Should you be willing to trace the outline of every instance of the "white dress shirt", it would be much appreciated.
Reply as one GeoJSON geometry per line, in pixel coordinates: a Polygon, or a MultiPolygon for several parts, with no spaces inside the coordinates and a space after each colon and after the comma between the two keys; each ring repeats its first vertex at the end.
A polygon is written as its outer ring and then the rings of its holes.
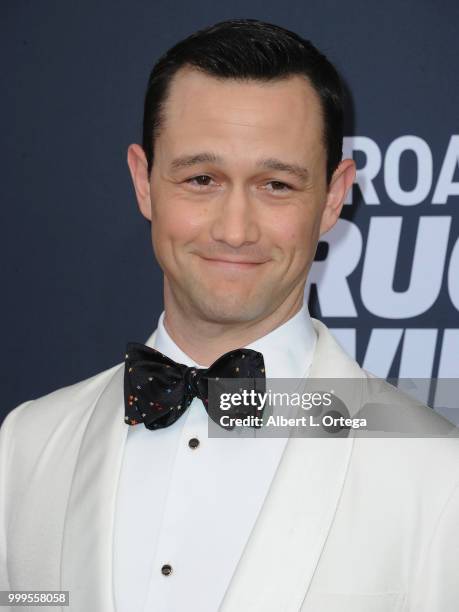
{"type": "MultiPolygon", "coordinates": [[[[148,430],[142,424],[130,426],[125,447],[116,503],[113,570],[116,612],[180,612],[186,610],[201,612],[217,612],[258,515],[289,437],[264,438],[246,437],[217,438],[208,436],[208,415],[201,400],[195,397],[186,412],[170,426],[157,430],[148,430]],[[173,568],[169,575],[163,574],[162,568],[166,563],[173,568]],[[191,438],[199,439],[199,443],[194,449],[188,444],[191,438]]],[[[316,334],[305,302],[301,310],[285,323],[245,347],[263,353],[267,378],[303,378],[308,375],[316,340],[316,334]]],[[[159,318],[155,343],[150,338],[145,342],[177,362],[190,366],[206,367],[196,363],[177,346],[164,328],[164,311],[159,318]]]]}

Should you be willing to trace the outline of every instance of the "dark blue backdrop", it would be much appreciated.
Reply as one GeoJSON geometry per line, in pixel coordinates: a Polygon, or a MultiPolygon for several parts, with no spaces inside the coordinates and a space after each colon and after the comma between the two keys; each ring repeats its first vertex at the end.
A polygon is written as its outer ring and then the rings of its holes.
{"type": "MultiPolygon", "coordinates": [[[[77,2],[9,0],[1,3],[1,70],[3,86],[1,109],[2,346],[2,396],[0,418],[18,404],[84,378],[122,361],[127,340],[144,341],[154,328],[162,307],[161,273],[154,260],[147,221],[138,212],[125,160],[127,145],[140,139],[143,98],[147,75],[158,56],[179,39],[197,29],[226,18],[243,17],[258,18],[285,26],[312,40],[337,65],[352,96],[347,123],[348,147],[354,135],[372,140],[383,159],[373,182],[380,204],[367,203],[358,186],[354,187],[353,204],[346,206],[342,217],[357,225],[363,240],[362,255],[348,279],[356,312],[323,316],[319,290],[312,289],[311,311],[331,327],[348,330],[340,337],[352,353],[352,334],[356,330],[354,354],[362,364],[374,329],[387,330],[367,361],[379,375],[396,375],[405,350],[404,370],[416,375],[417,363],[409,361],[419,339],[429,337],[431,375],[459,376],[459,345],[456,267],[451,271],[448,285],[448,263],[458,236],[458,193],[453,185],[445,204],[431,202],[451,137],[458,133],[459,83],[457,79],[459,4],[454,1],[438,3],[428,0],[344,3],[330,0],[267,2],[245,0],[217,5],[205,0],[190,2],[81,0],[77,2]],[[420,216],[450,217],[450,229],[442,244],[431,243],[430,249],[445,249],[445,267],[437,273],[441,288],[433,304],[415,316],[396,317],[370,311],[362,298],[361,279],[371,216],[404,217],[393,289],[402,291],[408,288],[420,216]],[[413,135],[425,142],[433,158],[432,186],[414,206],[394,202],[393,173],[383,178],[385,152],[397,138],[413,135]],[[392,353],[386,364],[377,360],[392,341],[392,353]],[[406,335],[407,329],[430,330],[426,336],[406,335]],[[445,337],[449,356],[440,368],[445,337]]],[[[407,192],[414,189],[426,167],[409,150],[400,157],[398,185],[407,192]]],[[[357,150],[354,159],[363,167],[370,159],[357,150]]],[[[453,181],[459,181],[457,163],[453,181]]]]}

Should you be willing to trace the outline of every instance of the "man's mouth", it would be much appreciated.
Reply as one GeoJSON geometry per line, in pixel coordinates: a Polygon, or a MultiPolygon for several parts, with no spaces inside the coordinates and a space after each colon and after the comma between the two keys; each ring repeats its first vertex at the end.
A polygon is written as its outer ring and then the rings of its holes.
{"type": "Polygon", "coordinates": [[[267,262],[263,261],[251,260],[247,259],[227,258],[207,258],[201,256],[204,261],[209,264],[222,269],[233,270],[246,270],[253,269],[267,262]]]}

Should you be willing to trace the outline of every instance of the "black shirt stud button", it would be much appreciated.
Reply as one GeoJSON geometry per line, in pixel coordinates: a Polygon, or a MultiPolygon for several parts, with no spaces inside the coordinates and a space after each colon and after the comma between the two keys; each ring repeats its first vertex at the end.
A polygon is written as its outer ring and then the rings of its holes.
{"type": "Polygon", "coordinates": [[[188,442],[189,447],[193,449],[194,449],[198,447],[200,443],[198,439],[196,438],[191,438],[188,442]]]}
{"type": "Polygon", "coordinates": [[[166,576],[170,575],[172,572],[172,566],[168,564],[164,564],[161,569],[162,574],[166,576]]]}

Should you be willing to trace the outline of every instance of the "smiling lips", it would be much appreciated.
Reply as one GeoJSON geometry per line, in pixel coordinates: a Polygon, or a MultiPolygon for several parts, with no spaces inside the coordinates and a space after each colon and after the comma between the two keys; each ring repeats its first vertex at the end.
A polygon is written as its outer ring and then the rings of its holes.
{"type": "Polygon", "coordinates": [[[205,262],[212,265],[217,266],[223,269],[234,270],[241,270],[252,269],[266,262],[262,261],[252,261],[232,259],[213,259],[202,257],[205,262]]]}

